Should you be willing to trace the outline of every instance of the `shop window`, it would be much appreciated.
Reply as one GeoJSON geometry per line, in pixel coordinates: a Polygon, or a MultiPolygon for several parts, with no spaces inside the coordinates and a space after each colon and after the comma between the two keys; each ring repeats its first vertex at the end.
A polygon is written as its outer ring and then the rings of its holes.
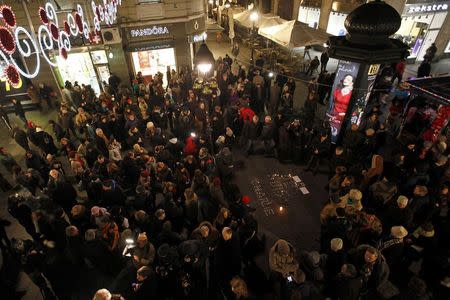
{"type": "Polygon", "coordinates": [[[166,73],[168,67],[176,70],[175,55],[174,48],[164,48],[166,49],[145,50],[147,51],[132,52],[132,57],[134,69],[135,73],[142,72],[143,76],[153,76],[159,72],[163,74],[163,81],[165,86],[167,84],[166,73]]]}

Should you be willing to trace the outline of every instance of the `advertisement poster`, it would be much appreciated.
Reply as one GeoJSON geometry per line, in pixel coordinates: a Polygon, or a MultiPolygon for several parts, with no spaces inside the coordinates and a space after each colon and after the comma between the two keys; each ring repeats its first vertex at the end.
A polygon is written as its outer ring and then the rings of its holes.
{"type": "Polygon", "coordinates": [[[362,117],[364,113],[365,108],[369,100],[378,72],[380,68],[379,64],[374,65],[370,65],[367,76],[367,80],[368,86],[366,91],[361,91],[357,94],[351,117],[351,124],[355,124],[360,125],[362,117]]]}
{"type": "Polygon", "coordinates": [[[330,97],[329,106],[327,114],[331,129],[331,142],[336,143],[349,105],[353,90],[353,86],[359,69],[359,64],[354,62],[344,61],[339,61],[336,73],[336,77],[333,86],[333,91],[330,97]]]}

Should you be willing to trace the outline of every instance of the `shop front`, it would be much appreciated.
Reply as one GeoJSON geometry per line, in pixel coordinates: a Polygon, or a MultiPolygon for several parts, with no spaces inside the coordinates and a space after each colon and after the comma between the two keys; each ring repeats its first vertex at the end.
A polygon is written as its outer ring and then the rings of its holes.
{"type": "Polygon", "coordinates": [[[410,56],[407,58],[413,61],[422,61],[426,51],[436,39],[443,25],[448,13],[450,1],[437,1],[415,0],[407,0],[402,15],[402,22],[400,28],[395,35],[395,38],[401,40],[406,44],[410,46],[410,56]]]}
{"type": "Polygon", "coordinates": [[[173,40],[163,40],[161,41],[153,41],[153,42],[140,45],[133,45],[127,49],[131,57],[131,63],[134,74],[141,72],[144,77],[149,81],[156,73],[163,73],[163,82],[165,86],[167,83],[166,73],[168,69],[172,70],[176,70],[177,68],[175,53],[175,44],[173,40]]]}
{"type": "Polygon", "coordinates": [[[64,59],[60,56],[56,56],[57,66],[57,72],[59,75],[61,81],[61,85],[64,85],[64,82],[68,81],[73,84],[76,82],[80,85],[90,85],[96,94],[98,94],[103,90],[104,86],[108,81],[110,74],[108,63],[107,55],[105,50],[89,50],[86,48],[79,48],[68,54],[66,59],[64,59]]]}
{"type": "Polygon", "coordinates": [[[147,80],[151,80],[152,77],[159,72],[163,74],[163,84],[167,86],[167,78],[166,73],[169,69],[179,71],[179,67],[191,67],[195,48],[194,44],[200,42],[205,38],[205,22],[204,18],[196,18],[185,22],[150,24],[142,26],[130,27],[123,28],[126,45],[125,49],[130,72],[130,78],[134,78],[139,71],[147,80]]]}

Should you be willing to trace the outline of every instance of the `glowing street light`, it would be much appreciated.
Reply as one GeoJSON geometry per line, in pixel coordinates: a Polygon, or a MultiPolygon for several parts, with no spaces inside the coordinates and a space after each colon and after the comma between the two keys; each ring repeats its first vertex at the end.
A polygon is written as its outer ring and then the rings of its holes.
{"type": "MultiPolygon", "coordinates": [[[[255,30],[255,24],[259,17],[259,15],[257,11],[255,10],[251,12],[250,16],[250,20],[253,22],[252,27],[251,35],[254,40],[255,30]]],[[[251,59],[252,65],[254,62],[254,47],[252,47],[251,50],[251,59]]]]}
{"type": "Polygon", "coordinates": [[[230,2],[227,0],[224,5],[226,9],[227,8],[230,8],[231,6],[230,2]]]}
{"type": "Polygon", "coordinates": [[[253,11],[250,15],[250,19],[252,22],[256,22],[258,20],[259,16],[258,12],[257,11],[253,11]]]}
{"type": "Polygon", "coordinates": [[[205,75],[210,72],[215,62],[214,56],[205,43],[204,41],[200,46],[194,58],[194,63],[195,65],[201,73],[205,74],[205,75]]]}

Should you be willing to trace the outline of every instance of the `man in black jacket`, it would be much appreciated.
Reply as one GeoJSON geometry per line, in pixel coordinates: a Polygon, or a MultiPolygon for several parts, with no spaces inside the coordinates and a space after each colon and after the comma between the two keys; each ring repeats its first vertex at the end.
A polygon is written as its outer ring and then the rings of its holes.
{"type": "Polygon", "coordinates": [[[329,138],[328,133],[327,131],[323,131],[313,142],[312,148],[312,152],[311,157],[305,169],[305,171],[312,171],[314,176],[316,174],[321,161],[329,155],[330,146],[330,142],[329,138]]]}
{"type": "Polygon", "coordinates": [[[27,118],[26,118],[24,109],[20,101],[21,100],[13,99],[12,98],[12,102],[14,106],[15,112],[16,115],[25,123],[27,123],[27,118]]]}

